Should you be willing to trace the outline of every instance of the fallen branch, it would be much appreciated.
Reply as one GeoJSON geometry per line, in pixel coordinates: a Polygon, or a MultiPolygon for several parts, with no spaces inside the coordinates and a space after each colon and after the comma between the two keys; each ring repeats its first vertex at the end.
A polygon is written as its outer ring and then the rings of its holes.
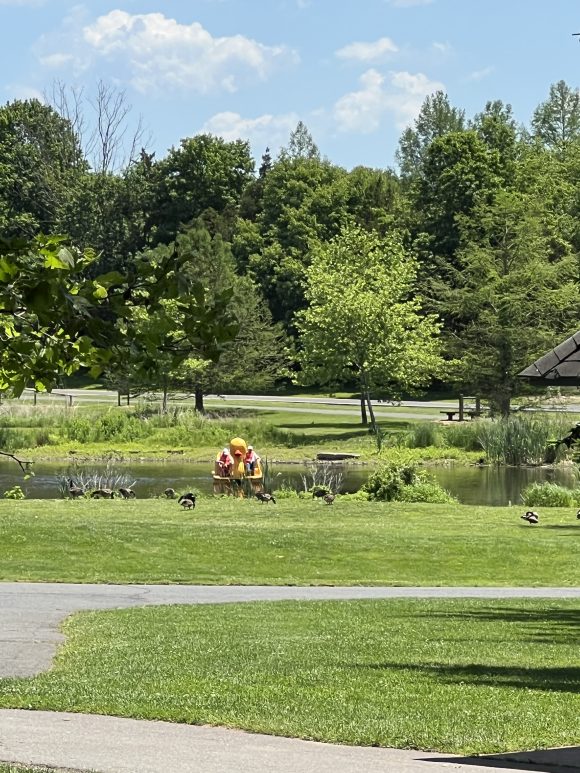
{"type": "Polygon", "coordinates": [[[31,474],[30,468],[33,463],[32,461],[28,461],[22,460],[17,457],[13,454],[4,451],[0,451],[0,455],[8,457],[15,461],[19,465],[21,469],[24,474],[31,474]]]}

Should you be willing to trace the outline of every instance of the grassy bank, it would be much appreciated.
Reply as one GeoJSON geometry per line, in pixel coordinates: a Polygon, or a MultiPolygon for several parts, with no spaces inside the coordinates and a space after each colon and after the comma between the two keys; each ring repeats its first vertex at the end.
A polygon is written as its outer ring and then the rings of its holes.
{"type": "Polygon", "coordinates": [[[199,724],[225,725],[254,731],[340,743],[426,749],[468,754],[580,744],[580,670],[577,665],[579,602],[454,600],[450,601],[398,600],[394,601],[292,602],[157,608],[90,613],[75,616],[64,624],[67,640],[50,672],[33,679],[0,680],[0,706],[97,713],[199,724]]]}
{"type": "MultiPolygon", "coordinates": [[[[146,405],[124,408],[82,405],[69,409],[12,403],[3,406],[0,416],[0,448],[17,452],[29,459],[60,459],[69,457],[130,459],[136,456],[153,459],[165,459],[177,454],[194,461],[208,461],[234,436],[244,437],[272,460],[297,461],[315,458],[319,451],[346,451],[358,454],[362,460],[371,461],[377,458],[377,443],[366,427],[361,426],[357,408],[336,414],[327,407],[314,406],[302,412],[288,410],[283,406],[273,406],[260,412],[240,408],[216,409],[206,416],[201,416],[189,409],[173,408],[165,415],[146,405]]],[[[383,456],[398,453],[415,460],[450,458],[466,461],[478,458],[477,448],[466,446],[464,434],[456,444],[450,432],[448,443],[443,436],[434,444],[425,444],[423,432],[416,443],[418,421],[396,414],[378,418],[383,436],[383,456]]]]}
{"type": "Polygon", "coordinates": [[[348,497],[339,497],[331,507],[314,500],[280,499],[277,505],[227,498],[200,498],[194,511],[183,512],[176,502],[162,500],[0,501],[0,580],[65,581],[66,582],[345,585],[554,585],[580,585],[580,524],[573,509],[542,510],[538,527],[531,527],[519,518],[522,509],[355,501],[348,497]]]}

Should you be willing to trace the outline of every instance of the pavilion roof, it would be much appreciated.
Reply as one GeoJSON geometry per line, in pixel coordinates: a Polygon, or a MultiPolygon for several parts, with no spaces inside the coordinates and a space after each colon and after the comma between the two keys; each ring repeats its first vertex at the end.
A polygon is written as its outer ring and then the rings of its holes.
{"type": "Polygon", "coordinates": [[[524,370],[518,374],[518,377],[527,378],[534,384],[550,386],[580,386],[580,331],[579,331],[545,354],[524,370]]]}

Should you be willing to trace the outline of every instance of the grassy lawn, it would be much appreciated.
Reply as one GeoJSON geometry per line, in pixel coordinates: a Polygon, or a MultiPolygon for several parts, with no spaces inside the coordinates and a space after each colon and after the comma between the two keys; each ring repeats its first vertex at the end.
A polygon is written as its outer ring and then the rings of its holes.
{"type": "Polygon", "coordinates": [[[187,607],[164,607],[80,614],[68,620],[64,628],[67,638],[51,671],[32,679],[0,680],[0,706],[87,712],[190,723],[223,725],[268,733],[342,743],[427,749],[458,753],[479,753],[580,744],[580,670],[578,666],[579,602],[454,600],[450,601],[398,600],[337,602],[287,602],[187,607]]]}
{"type": "Polygon", "coordinates": [[[0,580],[131,583],[272,584],[324,585],[402,585],[567,586],[580,585],[580,523],[568,509],[543,509],[539,527],[530,527],[518,517],[523,509],[450,505],[359,502],[342,496],[331,506],[309,499],[280,499],[277,504],[264,505],[254,500],[201,497],[194,511],[183,512],[176,502],[161,500],[48,500],[0,501],[0,580]]]}

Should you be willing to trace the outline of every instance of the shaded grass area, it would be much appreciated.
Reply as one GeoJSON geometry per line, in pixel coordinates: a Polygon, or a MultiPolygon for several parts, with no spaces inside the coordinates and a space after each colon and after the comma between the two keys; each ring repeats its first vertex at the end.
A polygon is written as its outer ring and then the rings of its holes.
{"type": "Polygon", "coordinates": [[[540,525],[531,527],[520,519],[521,508],[475,507],[459,505],[365,502],[339,496],[331,507],[312,499],[280,499],[276,505],[229,498],[199,498],[196,510],[183,512],[176,502],[161,500],[47,500],[0,501],[0,580],[75,582],[332,585],[400,585],[567,586],[580,585],[580,524],[573,509],[542,510],[540,525]]]}
{"type": "Polygon", "coordinates": [[[426,749],[469,754],[580,744],[580,671],[577,652],[580,641],[580,607],[579,602],[451,600],[397,600],[391,601],[285,602],[189,607],[165,607],[79,614],[66,622],[64,629],[68,638],[51,671],[30,680],[0,680],[0,706],[98,713],[199,724],[225,725],[254,731],[340,743],[426,749]]]}

